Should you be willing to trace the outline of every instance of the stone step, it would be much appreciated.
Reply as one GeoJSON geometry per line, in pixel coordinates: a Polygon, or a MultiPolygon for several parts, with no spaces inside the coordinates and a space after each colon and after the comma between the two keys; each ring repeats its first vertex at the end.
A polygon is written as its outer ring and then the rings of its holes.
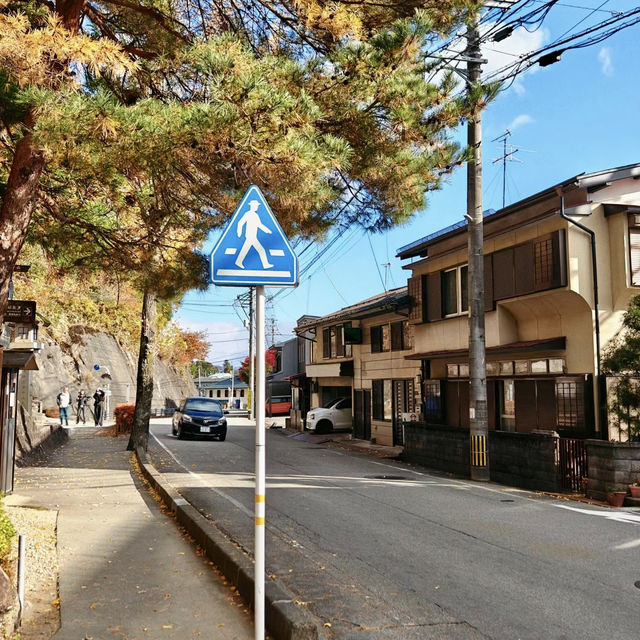
{"type": "Polygon", "coordinates": [[[640,498],[634,498],[628,495],[625,499],[624,506],[633,507],[640,507],[640,498]]]}

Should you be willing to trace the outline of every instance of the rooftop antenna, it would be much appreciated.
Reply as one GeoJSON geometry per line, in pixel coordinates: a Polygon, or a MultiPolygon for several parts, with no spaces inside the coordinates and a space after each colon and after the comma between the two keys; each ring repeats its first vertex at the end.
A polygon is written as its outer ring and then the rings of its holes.
{"type": "Polygon", "coordinates": [[[511,144],[507,149],[507,140],[511,134],[510,130],[506,129],[504,134],[496,138],[491,142],[502,141],[503,145],[503,155],[494,159],[492,163],[503,162],[502,200],[502,208],[504,208],[506,203],[506,173],[507,161],[514,162],[518,162],[522,163],[523,161],[515,157],[515,154],[522,151],[527,152],[531,152],[533,151],[515,147],[511,144]]]}

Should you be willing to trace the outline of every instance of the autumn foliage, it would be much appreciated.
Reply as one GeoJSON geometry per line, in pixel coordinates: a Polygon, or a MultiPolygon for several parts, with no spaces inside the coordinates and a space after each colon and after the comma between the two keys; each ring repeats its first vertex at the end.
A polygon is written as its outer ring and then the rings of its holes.
{"type": "Polygon", "coordinates": [[[116,423],[116,429],[117,433],[130,433],[132,429],[135,405],[131,404],[118,404],[114,410],[114,415],[116,423]]]}
{"type": "MultiPolygon", "coordinates": [[[[250,359],[248,355],[242,362],[238,371],[238,377],[248,385],[250,381],[250,359]]],[[[277,353],[277,349],[270,349],[265,352],[265,362],[267,375],[273,372],[273,370],[276,364],[277,353]]],[[[254,362],[254,368],[255,366],[255,360],[254,362]]]]}

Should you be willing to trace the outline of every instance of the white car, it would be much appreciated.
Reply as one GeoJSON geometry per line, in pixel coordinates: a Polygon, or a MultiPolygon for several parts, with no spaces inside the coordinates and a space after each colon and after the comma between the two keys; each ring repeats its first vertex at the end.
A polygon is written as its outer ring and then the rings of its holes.
{"type": "Polygon", "coordinates": [[[330,401],[324,407],[310,410],[307,414],[306,428],[317,433],[327,433],[337,429],[348,429],[352,428],[352,401],[350,397],[346,398],[342,397],[330,401]]]}

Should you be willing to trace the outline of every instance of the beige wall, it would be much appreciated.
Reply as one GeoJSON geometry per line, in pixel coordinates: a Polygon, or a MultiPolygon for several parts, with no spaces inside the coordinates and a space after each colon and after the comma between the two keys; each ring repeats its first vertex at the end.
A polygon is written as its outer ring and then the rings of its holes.
{"type": "MultiPolygon", "coordinates": [[[[400,351],[391,351],[380,353],[371,353],[370,327],[395,322],[408,320],[405,316],[391,313],[362,320],[363,338],[363,345],[354,346],[354,389],[371,389],[373,379],[413,379],[415,384],[419,386],[420,362],[413,360],[406,360],[405,356],[413,352],[413,347],[400,351]]],[[[376,420],[372,417],[371,424],[371,436],[377,443],[390,446],[393,444],[392,422],[376,420]]],[[[415,340],[412,334],[412,344],[415,340]]]]}

